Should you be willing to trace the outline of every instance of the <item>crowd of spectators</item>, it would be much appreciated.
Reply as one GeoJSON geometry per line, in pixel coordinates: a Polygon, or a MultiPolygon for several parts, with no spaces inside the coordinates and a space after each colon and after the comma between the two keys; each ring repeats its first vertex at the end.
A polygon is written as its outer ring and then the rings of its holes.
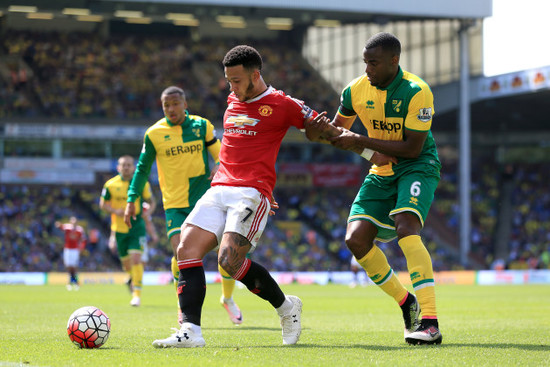
{"type": "MultiPolygon", "coordinates": [[[[0,51],[6,61],[0,67],[0,117],[35,117],[69,119],[92,118],[155,122],[160,116],[159,94],[167,85],[178,85],[186,90],[191,113],[207,116],[219,129],[228,91],[221,64],[225,52],[237,43],[248,43],[258,48],[264,59],[263,75],[267,83],[307,102],[314,110],[335,112],[338,101],[337,95],[312,69],[293,46],[279,41],[207,40],[193,41],[190,37],[110,35],[107,39],[96,33],[42,33],[11,30],[2,35],[0,51]]],[[[43,271],[62,270],[62,238],[53,226],[54,221],[78,213],[80,217],[100,226],[101,238],[82,255],[82,263],[86,270],[113,270],[120,266],[107,250],[105,234],[108,230],[109,217],[98,208],[100,188],[13,186],[1,185],[0,190],[0,253],[3,259],[0,271],[43,271]],[[71,200],[77,198],[80,205],[76,207],[71,200]]],[[[472,173],[472,211],[471,254],[484,268],[497,264],[502,268],[548,268],[550,264],[550,195],[545,186],[550,177],[544,166],[526,165],[513,173],[514,190],[511,196],[513,212],[507,259],[495,259],[495,238],[500,208],[502,177],[499,166],[490,156],[476,156],[472,173]]],[[[274,193],[281,206],[275,217],[270,220],[254,256],[271,270],[347,270],[351,256],[344,243],[346,216],[357,189],[301,188],[280,188],[274,193]]],[[[442,147],[443,172],[431,212],[437,216],[435,224],[428,219],[423,235],[437,271],[461,268],[455,252],[440,243],[458,246],[459,207],[457,158],[444,152],[442,147]]],[[[165,236],[164,215],[160,206],[153,219],[161,238],[160,243],[151,249],[148,270],[166,270],[171,256],[171,249],[165,236]]],[[[406,270],[406,263],[398,244],[381,244],[395,270],[406,270]]],[[[341,151],[321,149],[310,156],[309,162],[326,162],[327,154],[343,162],[350,162],[341,151]]],[[[281,150],[281,161],[303,160],[303,151],[289,144],[281,150]]],[[[216,263],[206,258],[207,269],[215,271],[216,263]]]]}
{"type": "Polygon", "coordinates": [[[84,269],[91,271],[102,271],[114,269],[117,265],[115,257],[103,251],[106,245],[97,229],[90,223],[86,210],[74,205],[76,197],[80,189],[69,187],[10,185],[0,185],[0,259],[0,271],[37,271],[41,272],[58,271],[65,271],[63,263],[63,251],[64,241],[63,232],[54,226],[55,220],[65,220],[74,215],[79,219],[79,224],[85,228],[88,234],[88,244],[82,254],[81,259],[84,269]]]}
{"type": "Polygon", "coordinates": [[[508,243],[508,258],[504,259],[509,268],[520,269],[535,269],[539,268],[550,269],[550,192],[547,187],[550,179],[550,173],[545,165],[535,164],[537,165],[523,165],[516,168],[513,178],[514,188],[511,197],[513,209],[513,217],[510,237],[508,243]]]}
{"type": "MultiPolygon", "coordinates": [[[[18,31],[10,30],[3,37],[0,51],[16,59],[31,70],[33,75],[23,87],[16,80],[4,81],[0,85],[0,94],[10,98],[2,98],[4,105],[0,117],[23,117],[102,118],[122,120],[157,119],[161,110],[159,99],[161,91],[169,85],[177,85],[187,91],[190,112],[207,117],[219,126],[225,109],[228,90],[221,64],[225,51],[244,40],[203,40],[196,42],[182,36],[147,36],[139,37],[115,34],[105,38],[96,33],[58,33],[18,31]],[[35,97],[34,105],[29,98],[28,94],[35,97]],[[13,93],[26,88],[26,93],[13,93]]],[[[257,47],[264,59],[263,75],[267,83],[285,91],[295,97],[307,100],[313,108],[334,111],[338,102],[337,94],[319,77],[300,55],[300,51],[280,42],[263,40],[259,42],[250,40],[249,44],[257,47]]]]}
{"type": "MultiPolygon", "coordinates": [[[[111,271],[121,269],[116,256],[109,251],[107,244],[110,219],[108,215],[100,211],[98,206],[100,187],[58,187],[50,186],[0,185],[0,254],[3,260],[0,271],[63,271],[61,254],[63,246],[62,234],[52,226],[54,222],[76,214],[87,231],[98,228],[101,234],[96,243],[88,245],[81,258],[82,269],[92,271],[111,271]]],[[[280,206],[274,217],[270,218],[259,245],[253,256],[273,271],[339,271],[348,269],[351,255],[344,242],[347,214],[358,188],[343,188],[301,187],[278,187],[274,194],[280,206]]],[[[508,249],[508,258],[495,260],[494,254],[500,195],[500,176],[494,164],[488,163],[476,168],[472,188],[472,255],[478,254],[484,268],[534,269],[550,267],[550,196],[545,185],[550,178],[541,165],[522,165],[513,175],[514,188],[510,198],[513,212],[508,249]]],[[[439,226],[441,222],[428,220],[422,234],[425,243],[431,253],[435,271],[461,269],[460,261],[451,246],[458,244],[458,230],[457,183],[452,162],[447,162],[434,202],[434,209],[455,236],[454,240],[442,239],[439,226]]],[[[167,270],[173,253],[165,235],[164,213],[160,204],[152,218],[161,240],[149,250],[150,259],[146,270],[167,270]]],[[[381,246],[396,271],[406,271],[406,261],[397,243],[393,241],[381,246]]],[[[207,270],[216,271],[215,257],[207,257],[205,263],[207,270]]],[[[157,186],[153,185],[157,199],[162,200],[157,186]]]]}

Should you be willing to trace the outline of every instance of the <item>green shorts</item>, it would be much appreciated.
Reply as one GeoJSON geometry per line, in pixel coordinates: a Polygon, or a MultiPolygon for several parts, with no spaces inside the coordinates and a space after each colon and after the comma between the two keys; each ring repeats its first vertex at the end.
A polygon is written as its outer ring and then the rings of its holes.
{"type": "Polygon", "coordinates": [[[185,220],[193,209],[194,208],[188,207],[186,208],[173,208],[165,210],[166,223],[166,227],[168,239],[170,239],[173,235],[181,233],[181,227],[185,220]]]}
{"type": "Polygon", "coordinates": [[[393,215],[403,212],[411,212],[416,214],[423,226],[431,205],[440,178],[437,170],[427,166],[425,171],[409,170],[398,175],[390,176],[380,176],[368,174],[352,205],[348,219],[348,223],[357,220],[368,220],[378,227],[377,241],[388,242],[396,237],[393,215]]]}
{"type": "Polygon", "coordinates": [[[123,233],[117,232],[115,233],[117,244],[118,253],[120,258],[122,259],[126,257],[133,252],[138,252],[142,253],[147,242],[145,225],[143,219],[139,216],[136,221],[132,221],[132,227],[128,233],[123,233]]]}

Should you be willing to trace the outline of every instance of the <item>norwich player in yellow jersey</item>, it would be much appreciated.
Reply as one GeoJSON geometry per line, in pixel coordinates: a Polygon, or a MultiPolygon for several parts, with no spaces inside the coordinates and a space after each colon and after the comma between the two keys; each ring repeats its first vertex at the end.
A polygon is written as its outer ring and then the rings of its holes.
{"type": "MultiPolygon", "coordinates": [[[[219,161],[220,143],[214,133],[214,127],[210,121],[199,116],[188,114],[185,93],[181,88],[170,86],[161,93],[161,102],[165,116],[149,128],[145,133],[143,146],[135,174],[130,186],[126,208],[125,221],[129,224],[138,207],[135,203],[149,176],[152,164],[156,160],[160,187],[162,194],[166,220],[167,234],[175,255],[180,239],[181,226],[197,202],[210,187],[210,182],[218,167],[219,161]],[[211,171],[209,163],[209,155],[213,158],[215,165],[211,171]]],[[[242,314],[232,296],[236,281],[220,267],[218,268],[222,276],[222,296],[220,301],[234,324],[242,324],[242,314]]],[[[179,278],[179,270],[174,257],[172,263],[172,270],[176,283],[179,278]]],[[[183,323],[181,312],[178,306],[178,323],[183,323]]]]}
{"type": "MultiPolygon", "coordinates": [[[[441,166],[431,131],[432,118],[434,111],[432,92],[427,84],[419,77],[402,69],[399,64],[401,48],[399,40],[390,33],[378,33],[368,40],[363,51],[363,58],[366,65],[365,74],[353,80],[342,92],[340,108],[331,124],[340,129],[341,134],[320,134],[336,147],[357,152],[374,164],[371,168],[351,208],[346,235],[346,244],[373,282],[394,299],[401,307],[405,324],[405,341],[411,344],[439,344],[442,340],[436,312],[435,287],[431,258],[420,237],[420,233],[432,202],[439,179],[441,166]],[[407,265],[416,297],[407,291],[393,272],[383,252],[374,244],[375,240],[386,242],[396,237],[407,260],[407,265]],[[369,136],[354,133],[349,130],[358,115],[369,136]],[[423,318],[420,323],[420,310],[423,318]]],[[[322,123],[323,117],[319,116],[315,121],[322,123]]]]}
{"type": "Polygon", "coordinates": [[[140,193],[140,199],[137,212],[135,213],[130,225],[127,225],[124,220],[124,213],[128,196],[128,187],[135,171],[134,160],[130,155],[124,155],[118,159],[117,170],[119,174],[106,182],[103,188],[100,200],[100,208],[111,213],[111,231],[115,233],[116,242],[119,256],[125,271],[129,274],[132,281],[132,299],[130,303],[133,306],[139,306],[141,302],[141,292],[144,269],[142,261],[142,254],[147,241],[145,223],[141,216],[142,200],[148,202],[151,210],[154,210],[156,204],[149,183],[145,182],[140,193]]]}

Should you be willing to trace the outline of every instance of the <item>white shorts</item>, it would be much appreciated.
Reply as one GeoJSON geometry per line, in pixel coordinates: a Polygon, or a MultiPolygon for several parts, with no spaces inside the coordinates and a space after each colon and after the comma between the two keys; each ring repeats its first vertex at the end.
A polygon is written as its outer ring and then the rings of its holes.
{"type": "Polygon", "coordinates": [[[80,252],[79,249],[72,249],[64,248],[63,254],[63,258],[65,267],[78,267],[79,259],[80,252]]]}
{"type": "Polygon", "coordinates": [[[216,235],[219,246],[224,232],[233,232],[238,233],[248,239],[254,250],[265,228],[271,207],[268,199],[255,188],[247,187],[213,186],[203,195],[187,218],[184,223],[192,224],[212,233],[216,235]]]}

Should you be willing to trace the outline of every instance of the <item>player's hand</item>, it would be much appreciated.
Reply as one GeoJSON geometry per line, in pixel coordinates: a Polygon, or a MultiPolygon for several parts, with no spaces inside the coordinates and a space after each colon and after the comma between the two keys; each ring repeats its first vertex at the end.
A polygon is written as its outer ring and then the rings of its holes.
{"type": "Polygon", "coordinates": [[[271,208],[269,212],[269,216],[271,216],[275,215],[275,210],[278,209],[279,209],[279,205],[272,196],[270,203],[271,208]]]}
{"type": "Polygon", "coordinates": [[[330,137],[337,136],[341,134],[338,128],[332,124],[330,119],[326,116],[327,112],[323,111],[315,117],[307,122],[306,125],[307,134],[310,139],[317,136],[320,139],[324,140],[330,137]]]}
{"type": "Polygon", "coordinates": [[[373,155],[369,161],[378,166],[382,166],[390,163],[397,164],[398,162],[397,158],[393,156],[391,156],[378,152],[375,151],[373,155]]]}
{"type": "Polygon", "coordinates": [[[132,228],[131,222],[131,218],[132,219],[136,220],[136,214],[135,203],[131,202],[128,202],[126,206],[124,213],[124,221],[126,225],[130,228],[132,228]]]}
{"type": "Polygon", "coordinates": [[[334,146],[341,149],[345,150],[349,150],[356,151],[360,149],[362,152],[362,148],[357,145],[357,137],[358,135],[346,129],[339,127],[338,129],[341,133],[336,136],[328,137],[327,140],[334,146]]]}

